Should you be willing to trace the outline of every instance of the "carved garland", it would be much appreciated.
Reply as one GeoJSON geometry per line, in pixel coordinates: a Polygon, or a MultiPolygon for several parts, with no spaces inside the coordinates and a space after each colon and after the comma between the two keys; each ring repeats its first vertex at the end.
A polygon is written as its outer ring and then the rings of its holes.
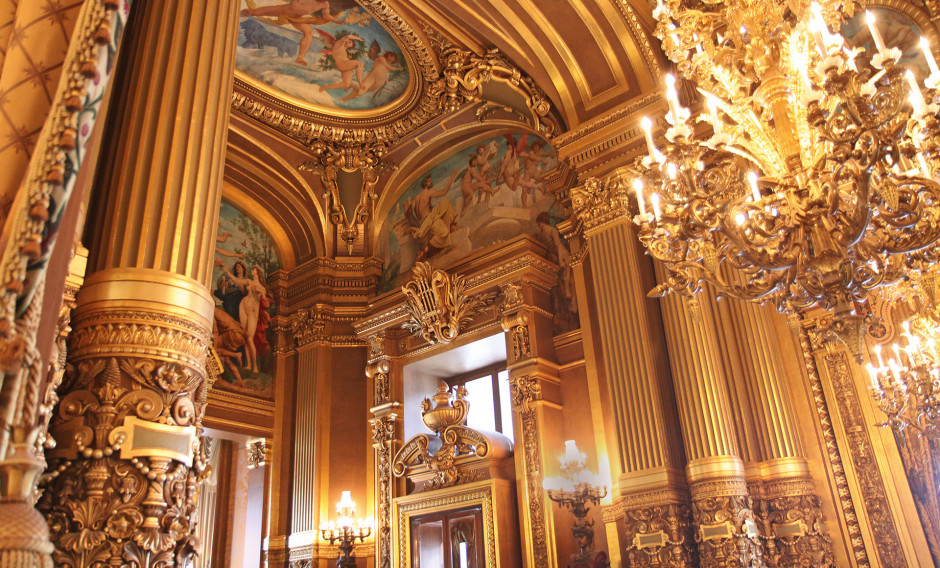
{"type": "Polygon", "coordinates": [[[865,422],[849,369],[849,362],[845,351],[826,355],[825,360],[839,410],[844,425],[853,464],[856,470],[865,505],[875,538],[875,544],[882,565],[886,567],[905,566],[903,548],[893,522],[886,492],[877,465],[874,460],[875,453],[865,422]]]}
{"type": "Polygon", "coordinates": [[[375,537],[379,568],[391,568],[392,549],[391,532],[391,501],[393,496],[392,487],[392,454],[395,437],[395,415],[388,415],[372,419],[373,435],[373,448],[378,452],[377,461],[378,489],[376,497],[377,516],[376,523],[377,529],[375,537]]]}

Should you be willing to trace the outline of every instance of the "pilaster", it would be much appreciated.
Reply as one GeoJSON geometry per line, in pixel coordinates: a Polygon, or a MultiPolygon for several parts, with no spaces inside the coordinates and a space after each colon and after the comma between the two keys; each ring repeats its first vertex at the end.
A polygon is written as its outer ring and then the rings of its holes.
{"type": "Polygon", "coordinates": [[[586,249],[577,256],[584,261],[574,264],[583,328],[593,340],[585,342],[586,358],[595,365],[596,373],[590,373],[591,389],[599,393],[609,392],[609,403],[602,406],[612,430],[606,436],[612,473],[618,477],[615,493],[619,498],[607,518],[619,526],[622,555],[630,566],[655,567],[684,567],[693,565],[695,553],[690,525],[691,513],[688,490],[682,471],[685,462],[670,374],[665,356],[662,323],[657,304],[646,297],[646,291],[653,286],[651,265],[644,257],[628,220],[628,196],[593,180],[571,190],[574,227],[571,232],[578,232],[586,249]]]}
{"type": "Polygon", "coordinates": [[[505,333],[511,398],[514,416],[515,460],[520,526],[523,542],[522,554],[524,566],[534,568],[559,566],[559,556],[555,539],[567,536],[556,534],[553,506],[542,486],[548,470],[558,469],[552,458],[563,446],[562,439],[559,379],[551,339],[552,322],[549,316],[534,308],[533,290],[526,286],[505,283],[502,287],[504,301],[500,307],[501,325],[505,333]]]}
{"type": "Polygon", "coordinates": [[[720,303],[716,313],[716,336],[720,329],[729,339],[727,349],[741,362],[739,382],[743,384],[749,415],[739,416],[737,421],[752,423],[757,446],[755,474],[748,481],[764,545],[764,557],[769,567],[831,566],[833,562],[830,538],[825,534],[826,526],[794,417],[780,349],[775,346],[776,336],[769,307],[763,307],[747,302],[731,300],[720,303]]]}

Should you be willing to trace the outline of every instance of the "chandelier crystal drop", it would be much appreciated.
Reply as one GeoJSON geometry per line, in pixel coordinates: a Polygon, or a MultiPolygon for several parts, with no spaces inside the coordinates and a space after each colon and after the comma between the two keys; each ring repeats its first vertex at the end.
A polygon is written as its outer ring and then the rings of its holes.
{"type": "Polygon", "coordinates": [[[637,197],[639,238],[652,255],[666,265],[667,277],[650,295],[678,292],[693,295],[708,281],[724,296],[774,303],[780,312],[793,313],[816,306],[842,313],[874,288],[897,282],[937,257],[935,244],[940,236],[940,140],[937,120],[940,71],[925,41],[921,45],[931,73],[922,84],[899,63],[902,51],[886,45],[871,14],[866,17],[877,51],[851,47],[838,30],[855,12],[855,3],[825,0],[812,3],[739,0],[719,2],[664,0],[655,8],[656,34],[670,59],[704,99],[703,110],[697,117],[680,104],[675,77],[666,76],[666,145],[656,147],[652,120],[643,119],[648,153],[630,167],[628,175],[611,181],[637,197]]]}

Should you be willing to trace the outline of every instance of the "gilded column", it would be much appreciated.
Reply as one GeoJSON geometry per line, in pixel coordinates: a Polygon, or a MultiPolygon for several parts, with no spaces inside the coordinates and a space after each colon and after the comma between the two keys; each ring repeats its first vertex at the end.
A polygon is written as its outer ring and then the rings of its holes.
{"type": "Polygon", "coordinates": [[[720,329],[730,340],[729,348],[741,363],[740,381],[743,385],[751,415],[737,417],[754,425],[759,462],[756,469],[757,478],[749,482],[764,542],[764,556],[769,566],[792,567],[811,566],[831,566],[833,562],[830,539],[824,534],[825,524],[793,415],[791,399],[786,384],[784,367],[769,308],[746,302],[732,300],[718,304],[716,333],[720,329]]]}
{"type": "Polygon", "coordinates": [[[589,250],[578,291],[579,297],[594,313],[603,312],[603,317],[590,318],[586,310],[581,313],[598,324],[598,339],[585,347],[597,364],[597,380],[606,381],[614,430],[611,436],[617,446],[610,449],[612,470],[619,475],[617,491],[620,497],[617,507],[622,513],[625,564],[632,567],[684,567],[693,565],[694,547],[690,525],[691,514],[688,490],[683,470],[684,460],[674,397],[670,385],[671,378],[663,350],[663,335],[659,313],[655,303],[645,296],[652,285],[650,263],[644,258],[628,220],[628,198],[624,192],[589,179],[585,184],[572,190],[572,206],[580,224],[589,250]],[[590,294],[584,282],[590,282],[593,287],[590,294]]]}
{"type": "MultiPolygon", "coordinates": [[[[721,354],[714,331],[715,316],[712,302],[703,302],[696,315],[684,299],[676,295],[668,295],[661,304],[687,458],[687,476],[691,494],[695,532],[701,567],[758,567],[763,565],[758,529],[747,488],[744,464],[741,459],[721,354]]],[[[662,276],[662,268],[657,266],[657,274],[662,276]]]]}
{"type": "Polygon", "coordinates": [[[199,548],[193,534],[198,486],[206,464],[200,428],[211,374],[218,371],[218,360],[210,355],[214,303],[207,287],[211,274],[234,65],[237,4],[228,0],[169,0],[143,4],[131,15],[107,127],[95,197],[87,240],[90,274],[78,295],[69,347],[70,371],[52,429],[59,448],[49,453],[53,478],[42,502],[55,544],[57,562],[76,566],[91,565],[186,566],[199,548]]]}

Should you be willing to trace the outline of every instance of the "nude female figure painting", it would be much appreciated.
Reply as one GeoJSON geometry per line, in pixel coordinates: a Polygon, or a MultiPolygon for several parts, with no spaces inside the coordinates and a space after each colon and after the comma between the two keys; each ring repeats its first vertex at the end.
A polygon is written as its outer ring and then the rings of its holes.
{"type": "Polygon", "coordinates": [[[213,278],[216,303],[213,327],[213,346],[223,366],[223,373],[216,385],[220,388],[270,398],[273,392],[274,358],[271,352],[269,322],[276,311],[272,293],[267,284],[267,275],[280,267],[273,242],[265,230],[253,220],[223,200],[220,211],[213,278]]]}

